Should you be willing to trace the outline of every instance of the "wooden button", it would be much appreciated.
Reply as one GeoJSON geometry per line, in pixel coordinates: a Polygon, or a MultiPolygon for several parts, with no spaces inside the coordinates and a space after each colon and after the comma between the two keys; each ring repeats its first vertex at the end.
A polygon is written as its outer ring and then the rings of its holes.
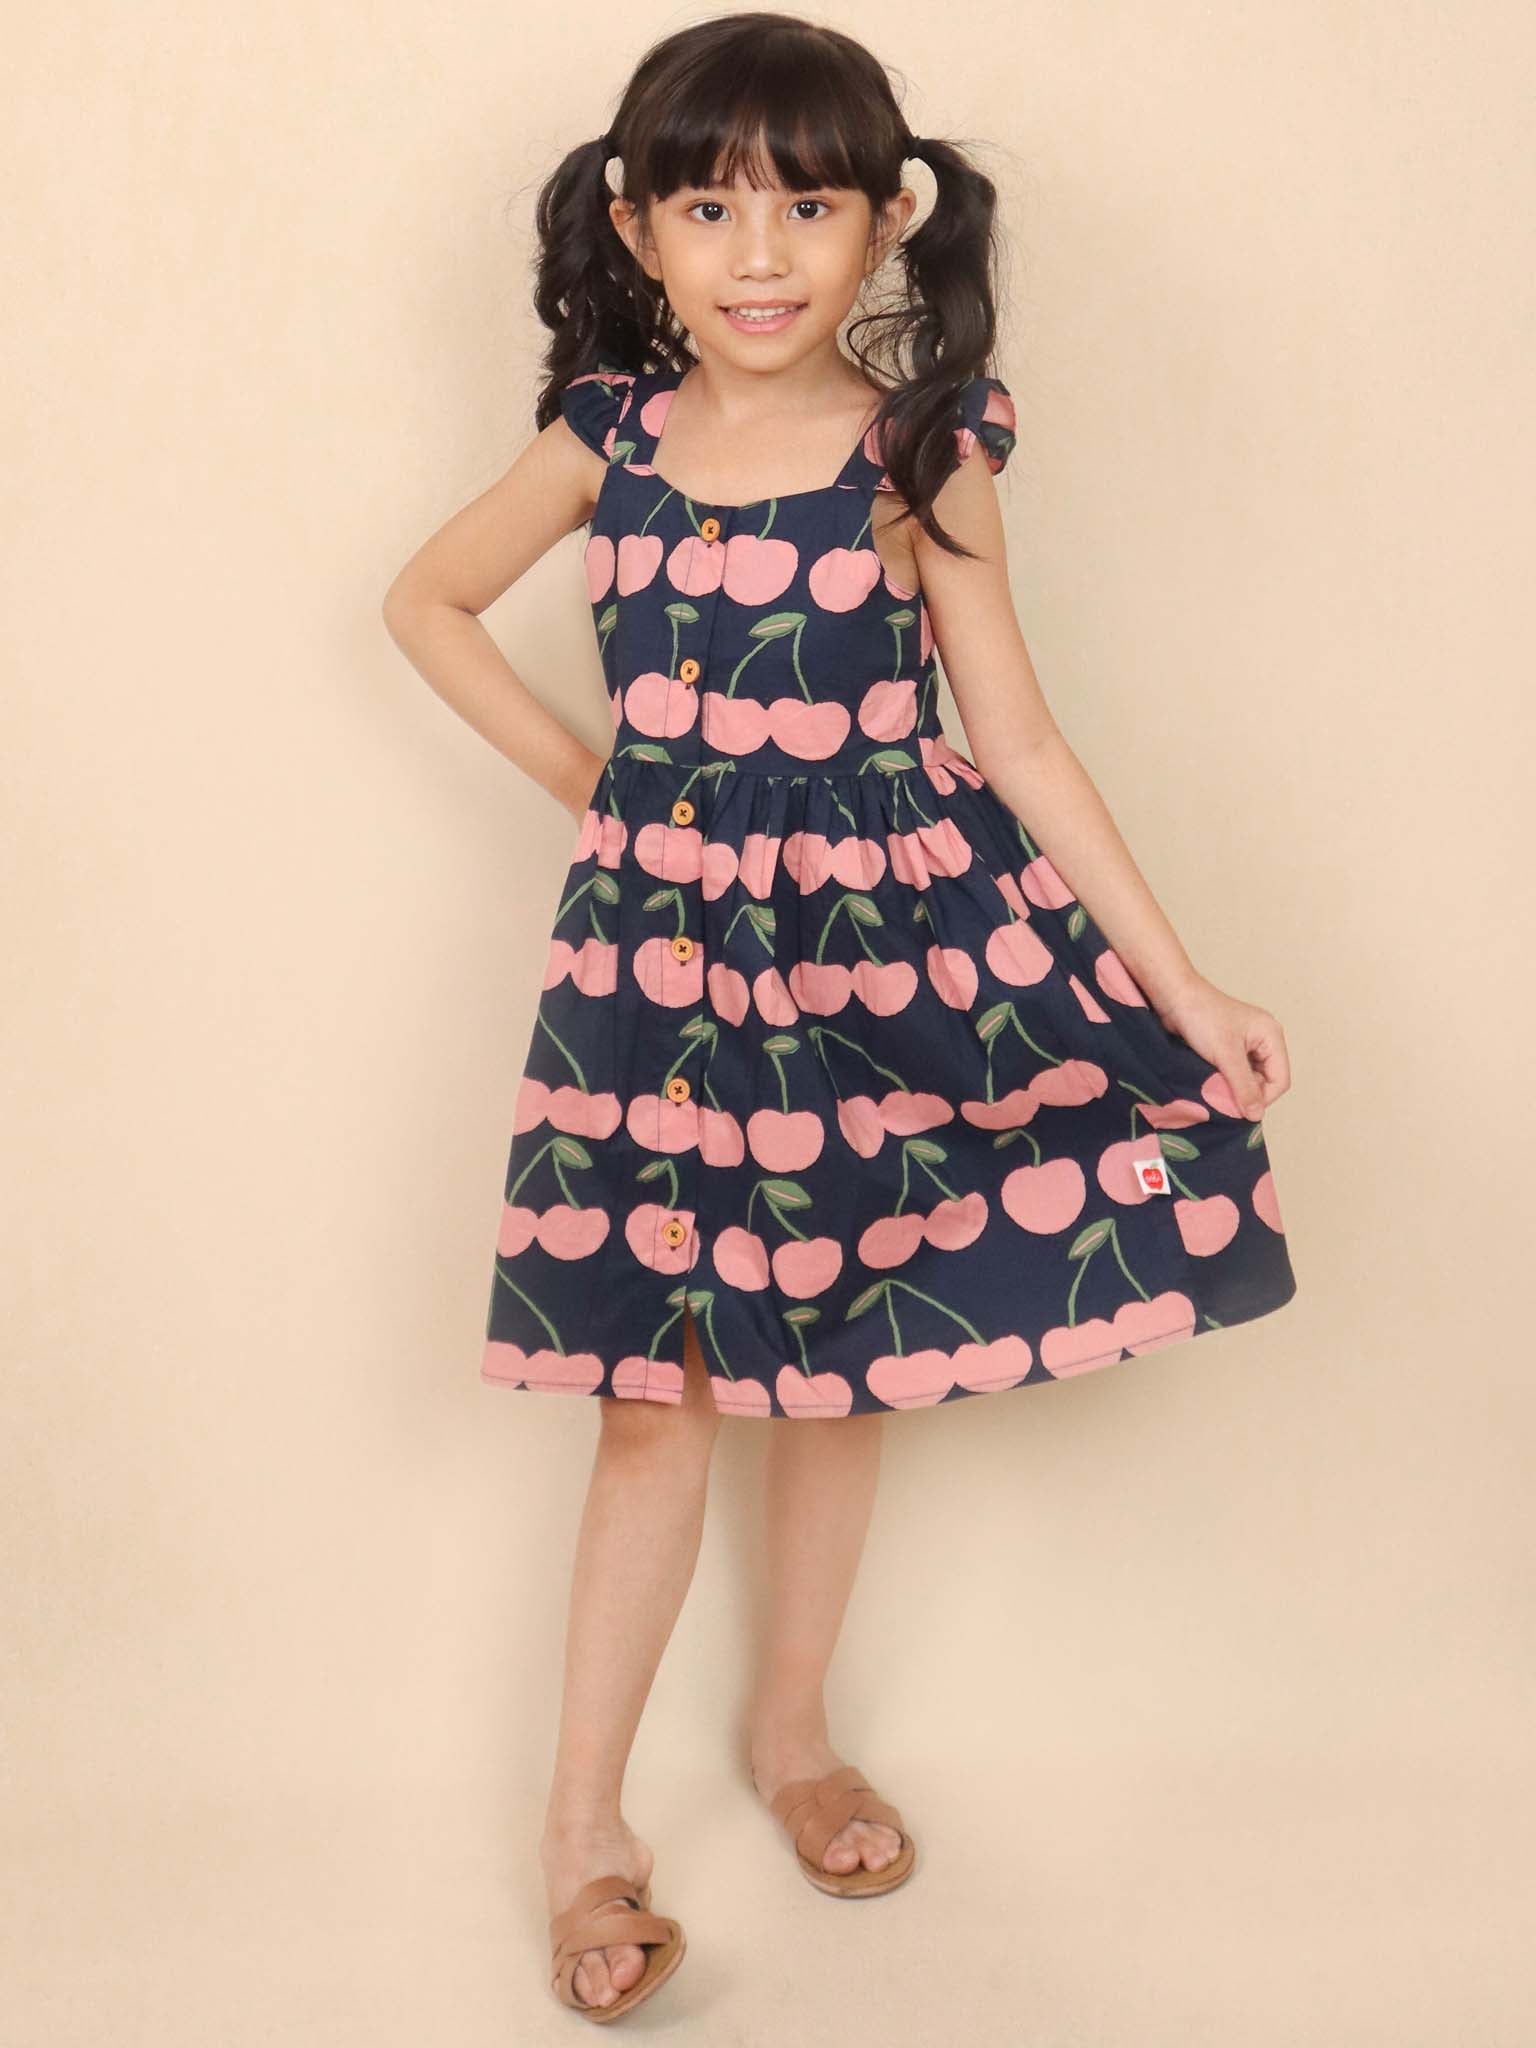
{"type": "Polygon", "coordinates": [[[680,826],[685,826],[691,823],[695,816],[695,808],[691,801],[684,799],[678,799],[671,808],[671,821],[680,826]]]}
{"type": "Polygon", "coordinates": [[[667,1084],[666,1093],[673,1102],[681,1103],[690,1098],[692,1086],[684,1076],[675,1076],[667,1084]]]}
{"type": "Polygon", "coordinates": [[[715,516],[708,516],[701,521],[699,530],[701,538],[709,543],[716,540],[720,531],[720,522],[715,516]]]}
{"type": "Polygon", "coordinates": [[[681,680],[686,683],[691,684],[696,681],[700,673],[700,664],[694,657],[685,657],[680,664],[678,673],[681,680]]]}
{"type": "Polygon", "coordinates": [[[669,1245],[675,1247],[683,1242],[687,1235],[687,1228],[678,1217],[670,1217],[662,1229],[662,1236],[669,1245]]]}
{"type": "Polygon", "coordinates": [[[691,938],[685,935],[677,935],[671,942],[671,949],[675,957],[681,961],[686,961],[691,957],[695,949],[694,942],[691,938]]]}

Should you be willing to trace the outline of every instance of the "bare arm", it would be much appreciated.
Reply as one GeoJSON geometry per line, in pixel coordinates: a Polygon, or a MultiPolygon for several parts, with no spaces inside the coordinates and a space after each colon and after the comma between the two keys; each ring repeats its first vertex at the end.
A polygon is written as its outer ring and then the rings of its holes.
{"type": "Polygon", "coordinates": [[[579,821],[604,759],[594,753],[539,703],[511,667],[478,616],[554,545],[591,515],[605,465],[571,430],[563,418],[557,418],[528,444],[501,478],[454,515],[420,547],[395,577],[383,600],[383,618],[391,637],[432,689],[503,755],[549,792],[579,821]]]}
{"type": "Polygon", "coordinates": [[[939,550],[921,529],[913,529],[919,572],[940,653],[976,766],[1008,807],[1026,824],[1167,1026],[1222,1069],[1240,1106],[1254,1115],[1290,1085],[1283,1031],[1270,1014],[1225,995],[1199,973],[1136,864],[1097,788],[1054,721],[1017,622],[1007,573],[1005,535],[996,489],[983,449],[971,453],[943,486],[934,508],[944,528],[976,552],[978,560],[962,561],[939,550]]]}

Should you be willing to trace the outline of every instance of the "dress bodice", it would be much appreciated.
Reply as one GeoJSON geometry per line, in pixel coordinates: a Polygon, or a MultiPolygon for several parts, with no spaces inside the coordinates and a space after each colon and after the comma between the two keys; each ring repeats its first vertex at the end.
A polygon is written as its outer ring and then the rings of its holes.
{"type": "MultiPolygon", "coordinates": [[[[932,631],[920,591],[894,583],[873,543],[874,492],[890,488],[871,427],[827,486],[728,506],[692,498],[667,481],[654,462],[673,396],[685,370],[638,372],[605,369],[573,380],[561,393],[561,410],[574,431],[609,462],[583,551],[586,580],[615,728],[615,755],[694,762],[708,768],[775,774],[887,772],[921,765],[923,753],[942,743],[932,631]]],[[[955,413],[955,462],[980,443],[994,472],[1002,469],[1013,447],[1014,407],[1000,379],[978,376],[962,391],[955,413]]]]}

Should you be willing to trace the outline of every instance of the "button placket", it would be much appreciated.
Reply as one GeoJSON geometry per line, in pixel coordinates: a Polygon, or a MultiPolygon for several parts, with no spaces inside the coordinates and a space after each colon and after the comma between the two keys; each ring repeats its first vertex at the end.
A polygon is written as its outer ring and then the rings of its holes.
{"type": "MultiPolygon", "coordinates": [[[[696,690],[703,682],[721,600],[720,584],[696,598],[702,656],[686,655],[677,664],[677,678],[685,687],[696,690]]],[[[702,862],[698,873],[688,885],[678,884],[683,910],[683,928],[673,936],[668,951],[680,964],[692,960],[703,939],[702,862]]],[[[700,1157],[696,1134],[694,1142],[678,1159],[678,1210],[692,1210],[697,1236],[700,1157]]],[[[705,751],[703,732],[703,698],[698,699],[698,713],[691,726],[692,744],[689,757],[677,756],[676,764],[686,775],[698,776],[705,751]]],[[[678,795],[671,804],[669,814],[672,824],[680,829],[696,824],[699,809],[689,797],[678,795]]],[[[702,542],[721,542],[732,515],[728,512],[722,516],[711,514],[699,520],[698,533],[702,542]]],[[[694,1099],[694,1083],[680,1072],[671,1076],[665,1086],[666,1099],[679,1106],[694,1099]]],[[[672,1215],[662,1224],[663,1241],[675,1248],[687,1241],[688,1227],[681,1215],[672,1215]]],[[[687,1057],[696,1057],[709,1040],[706,1032],[696,1035],[687,1057]]],[[[700,1017],[708,1015],[701,991],[700,1017]]]]}

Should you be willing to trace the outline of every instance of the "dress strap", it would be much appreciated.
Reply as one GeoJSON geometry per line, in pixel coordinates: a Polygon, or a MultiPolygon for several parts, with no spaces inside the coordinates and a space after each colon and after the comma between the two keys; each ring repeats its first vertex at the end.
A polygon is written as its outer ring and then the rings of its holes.
{"type": "Polygon", "coordinates": [[[684,372],[676,369],[660,366],[636,372],[630,379],[618,417],[616,440],[624,445],[624,461],[639,468],[652,464],[662,433],[666,407],[650,403],[663,393],[675,390],[684,372]]]}

